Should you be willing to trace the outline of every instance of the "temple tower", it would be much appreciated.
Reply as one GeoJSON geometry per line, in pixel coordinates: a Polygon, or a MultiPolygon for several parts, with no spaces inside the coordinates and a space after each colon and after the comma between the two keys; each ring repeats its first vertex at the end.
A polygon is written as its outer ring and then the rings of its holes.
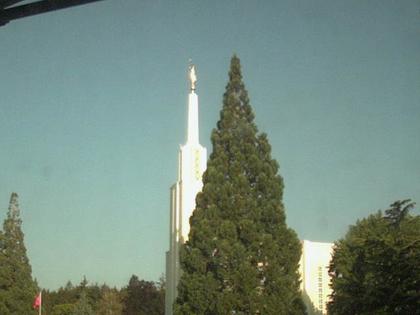
{"type": "Polygon", "coordinates": [[[200,145],[199,140],[198,98],[195,92],[197,79],[194,65],[189,66],[189,74],[190,88],[188,100],[187,139],[185,144],[180,146],[178,168],[178,180],[170,189],[170,215],[169,238],[169,249],[166,253],[166,284],[165,307],[165,315],[173,315],[173,304],[177,296],[177,286],[180,276],[179,252],[180,246],[188,239],[189,229],[189,219],[195,207],[195,198],[197,194],[202,188],[202,175],[206,168],[207,158],[206,148],[200,145]]]}

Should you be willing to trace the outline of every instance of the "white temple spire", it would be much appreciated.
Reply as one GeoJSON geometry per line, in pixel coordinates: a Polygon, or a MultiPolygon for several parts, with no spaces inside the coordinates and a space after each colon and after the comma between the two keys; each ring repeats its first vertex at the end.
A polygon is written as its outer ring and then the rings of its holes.
{"type": "Polygon", "coordinates": [[[195,200],[197,193],[201,191],[202,187],[202,175],[206,168],[207,154],[206,148],[200,145],[199,140],[198,97],[195,92],[197,79],[194,65],[190,65],[189,70],[189,80],[190,86],[188,100],[188,113],[187,142],[180,147],[179,160],[178,181],[170,188],[170,213],[169,217],[170,221],[169,232],[169,249],[166,255],[166,282],[165,305],[165,315],[173,315],[173,305],[177,295],[177,287],[181,274],[179,256],[179,252],[182,244],[188,240],[190,227],[189,220],[196,206],[195,200]]]}
{"type": "Polygon", "coordinates": [[[199,132],[198,109],[198,97],[196,93],[195,93],[197,78],[195,69],[195,65],[190,65],[189,69],[190,91],[188,101],[188,116],[187,139],[187,143],[195,144],[199,144],[199,132]]]}

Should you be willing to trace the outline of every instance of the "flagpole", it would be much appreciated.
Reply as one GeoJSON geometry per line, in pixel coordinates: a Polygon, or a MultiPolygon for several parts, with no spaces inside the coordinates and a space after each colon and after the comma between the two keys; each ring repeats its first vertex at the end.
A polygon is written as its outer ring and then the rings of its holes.
{"type": "Polygon", "coordinates": [[[41,300],[40,298],[41,301],[39,309],[39,315],[42,315],[42,291],[41,289],[40,294],[41,300]]]}

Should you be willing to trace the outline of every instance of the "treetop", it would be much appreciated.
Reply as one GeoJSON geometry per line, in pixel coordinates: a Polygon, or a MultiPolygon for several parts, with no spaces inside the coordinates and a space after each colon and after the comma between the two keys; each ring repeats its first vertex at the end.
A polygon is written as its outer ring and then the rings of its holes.
{"type": "Polygon", "coordinates": [[[20,213],[18,199],[18,194],[14,192],[11,194],[10,203],[9,201],[8,216],[10,218],[16,219],[18,218],[20,213]]]}

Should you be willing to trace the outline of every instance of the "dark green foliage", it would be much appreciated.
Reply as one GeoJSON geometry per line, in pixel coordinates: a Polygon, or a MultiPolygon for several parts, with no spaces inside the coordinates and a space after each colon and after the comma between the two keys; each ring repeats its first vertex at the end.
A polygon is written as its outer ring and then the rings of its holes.
{"type": "Polygon", "coordinates": [[[74,287],[70,281],[68,281],[65,287],[61,287],[55,291],[43,290],[43,308],[48,315],[58,307],[58,312],[66,312],[70,309],[69,305],[74,306],[78,299],[80,295],[80,287],[74,287]],[[61,310],[64,309],[64,311],[61,310]]]}
{"type": "Polygon", "coordinates": [[[397,201],[392,204],[391,203],[391,208],[385,211],[385,216],[388,221],[393,227],[397,228],[399,227],[401,222],[405,219],[411,209],[412,210],[414,207],[415,203],[410,203],[411,200],[406,199],[408,200],[398,201],[397,201]]]}
{"type": "Polygon", "coordinates": [[[420,314],[420,216],[411,216],[408,211],[415,205],[409,200],[393,202],[390,209],[385,211],[385,216],[380,212],[359,221],[350,228],[344,239],[336,242],[333,257],[329,270],[332,280],[332,301],[328,304],[329,314],[345,315],[396,314],[420,314]]]}
{"type": "MultiPolygon", "coordinates": [[[[69,314],[73,315],[86,314],[96,314],[103,298],[106,293],[111,290],[106,285],[100,286],[96,284],[91,285],[90,286],[85,276],[78,286],[73,286],[69,281],[66,286],[60,288],[56,291],[52,291],[45,290],[43,294],[43,309],[48,314],[69,314]]],[[[113,290],[118,296],[119,294],[118,290],[114,289],[113,290]]]]}
{"type": "Polygon", "coordinates": [[[33,314],[37,313],[32,308],[33,303],[37,290],[36,282],[32,279],[31,268],[24,243],[24,235],[22,231],[22,221],[20,217],[18,202],[18,197],[16,193],[12,193],[7,216],[3,224],[3,232],[0,233],[0,314],[5,315],[12,315],[33,314]]]}
{"type": "Polygon", "coordinates": [[[75,305],[74,303],[74,307],[71,315],[94,315],[94,312],[90,303],[90,301],[89,301],[85,291],[82,291],[82,292],[79,299],[75,305]]]}
{"type": "MultiPolygon", "coordinates": [[[[43,309],[47,315],[48,314],[58,312],[63,312],[65,313],[73,310],[82,299],[82,305],[86,301],[95,314],[106,292],[111,290],[108,286],[104,285],[100,286],[97,284],[89,284],[85,276],[83,278],[79,285],[73,286],[71,282],[67,282],[66,286],[62,287],[55,291],[43,290],[43,309]]],[[[111,289],[119,296],[119,291],[115,289],[111,289]]]]}
{"type": "Polygon", "coordinates": [[[223,99],[223,106],[217,126],[213,131],[211,137],[213,148],[203,179],[203,192],[198,194],[196,208],[190,220],[190,233],[181,255],[181,264],[183,272],[178,288],[178,297],[175,307],[175,314],[224,314],[270,314],[281,315],[304,314],[304,308],[299,289],[298,264],[301,252],[300,243],[294,231],[288,228],[285,222],[285,214],[282,202],[283,186],[282,178],[278,174],[278,164],[271,156],[271,149],[266,134],[258,134],[248,96],[242,78],[239,59],[235,55],[231,61],[229,79],[223,99]]]}
{"type": "Polygon", "coordinates": [[[155,283],[138,279],[136,276],[132,276],[128,286],[120,290],[115,288],[111,288],[105,284],[100,286],[97,284],[89,284],[85,276],[78,286],[73,286],[70,281],[64,286],[55,291],[43,290],[43,314],[62,315],[87,314],[92,311],[94,315],[109,314],[117,315],[126,314],[144,315],[142,314],[159,315],[164,315],[164,285],[163,281],[155,283]]]}
{"type": "Polygon", "coordinates": [[[124,308],[123,315],[159,315],[164,314],[164,292],[158,288],[154,282],[139,280],[137,276],[133,275],[130,279],[128,285],[124,291],[124,308]]]}
{"type": "Polygon", "coordinates": [[[73,315],[73,313],[75,306],[74,304],[61,304],[54,306],[51,313],[47,312],[47,314],[56,315],[73,315]]]}

